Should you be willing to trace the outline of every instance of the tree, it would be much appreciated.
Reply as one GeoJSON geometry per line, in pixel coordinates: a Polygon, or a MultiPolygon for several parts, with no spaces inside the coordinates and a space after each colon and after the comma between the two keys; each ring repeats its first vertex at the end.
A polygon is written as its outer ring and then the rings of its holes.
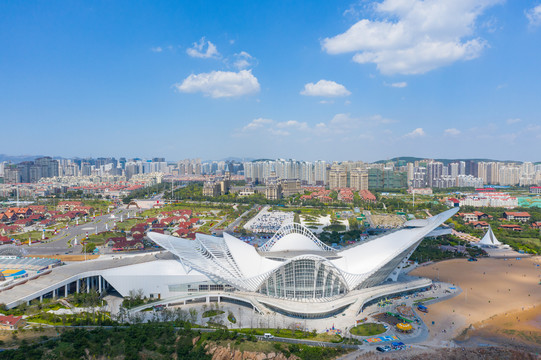
{"type": "Polygon", "coordinates": [[[192,323],[196,323],[198,315],[198,313],[196,309],[195,308],[191,308],[189,311],[190,318],[192,323]]]}
{"type": "Polygon", "coordinates": [[[82,253],[89,253],[93,252],[96,248],[96,246],[93,242],[89,242],[83,245],[82,253]]]}

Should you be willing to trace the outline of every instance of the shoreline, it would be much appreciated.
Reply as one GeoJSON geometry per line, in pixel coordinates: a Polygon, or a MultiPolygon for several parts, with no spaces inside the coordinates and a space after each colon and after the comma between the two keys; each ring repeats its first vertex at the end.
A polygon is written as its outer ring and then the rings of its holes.
{"type": "MultiPolygon", "coordinates": [[[[420,344],[431,346],[453,346],[454,341],[472,328],[475,329],[495,318],[513,313],[526,313],[531,310],[541,311],[541,287],[538,283],[541,276],[540,257],[536,256],[521,259],[483,258],[476,262],[468,262],[462,259],[454,259],[423,265],[411,270],[411,275],[426,277],[434,280],[439,277],[440,281],[449,283],[459,287],[462,291],[450,298],[427,304],[430,310],[428,314],[418,313],[425,323],[429,330],[429,338],[420,344]]],[[[533,325],[527,327],[541,333],[541,329],[534,325],[541,323],[541,315],[531,318],[522,323],[529,324],[533,321],[533,325]]]]}

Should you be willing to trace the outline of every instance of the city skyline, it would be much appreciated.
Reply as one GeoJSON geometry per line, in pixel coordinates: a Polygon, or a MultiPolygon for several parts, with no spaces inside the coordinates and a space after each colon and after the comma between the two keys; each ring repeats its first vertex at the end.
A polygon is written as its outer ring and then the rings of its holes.
{"type": "MultiPolygon", "coordinates": [[[[291,156],[279,157],[261,157],[257,158],[248,156],[244,157],[230,156],[219,158],[203,158],[196,155],[188,158],[197,159],[204,163],[213,162],[247,162],[265,160],[273,161],[283,159],[283,160],[306,161],[312,162],[317,161],[325,161],[329,163],[338,162],[359,161],[364,162],[369,164],[373,163],[392,162],[400,160],[404,160],[408,162],[430,160],[448,162],[464,161],[483,162],[520,163],[530,162],[538,165],[541,161],[532,160],[534,161],[515,159],[477,158],[442,158],[426,156],[397,156],[385,158],[381,158],[373,161],[367,161],[366,159],[350,157],[348,158],[324,158],[312,159],[296,158],[291,156]]],[[[16,164],[26,161],[34,161],[35,159],[48,157],[58,160],[79,160],[114,159],[141,160],[150,161],[157,158],[163,159],[168,163],[177,163],[186,159],[185,156],[179,155],[174,158],[167,158],[157,155],[152,155],[148,157],[142,156],[107,155],[94,157],[92,156],[77,156],[69,157],[58,155],[39,155],[21,154],[17,155],[5,154],[0,154],[0,162],[16,164]]]]}
{"type": "Polygon", "coordinates": [[[230,156],[258,158],[337,159],[362,159],[369,162],[407,154],[411,156],[458,159],[469,158],[533,161],[541,148],[541,130],[537,100],[541,77],[536,60],[540,56],[541,4],[497,0],[425,1],[383,1],[253,4],[225,2],[209,7],[202,3],[134,4],[130,2],[50,3],[1,3],[0,30],[7,35],[0,40],[6,56],[1,58],[0,115],[6,135],[1,153],[24,146],[24,152],[66,157],[138,156],[145,158],[164,156],[171,160],[197,156],[203,159],[220,159],[230,156]]]}

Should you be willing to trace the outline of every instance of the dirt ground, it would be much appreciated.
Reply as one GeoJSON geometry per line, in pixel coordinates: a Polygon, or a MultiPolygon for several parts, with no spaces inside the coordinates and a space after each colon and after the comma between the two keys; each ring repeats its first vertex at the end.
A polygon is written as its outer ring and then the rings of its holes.
{"type": "Polygon", "coordinates": [[[477,347],[475,348],[448,348],[432,349],[414,348],[403,351],[382,354],[374,352],[367,353],[356,357],[356,360],[385,360],[389,359],[412,360],[464,360],[530,360],[539,359],[536,355],[517,349],[497,347],[477,347]]]}
{"type": "Polygon", "coordinates": [[[393,227],[397,227],[403,225],[404,221],[400,216],[392,214],[373,214],[372,213],[371,218],[375,226],[393,227]]]}
{"type": "Polygon", "coordinates": [[[474,324],[460,335],[456,338],[458,343],[468,345],[482,343],[493,343],[510,345],[516,347],[522,347],[541,353],[541,305],[524,311],[511,312],[498,315],[491,318],[474,324]]]}
{"type": "Polygon", "coordinates": [[[429,314],[420,314],[430,330],[430,340],[434,345],[443,344],[459,335],[471,325],[476,328],[485,322],[492,321],[491,331],[502,330],[506,329],[503,325],[509,323],[507,329],[521,332],[540,331],[541,325],[541,319],[539,315],[541,308],[541,265],[541,257],[519,259],[497,259],[485,258],[473,263],[462,259],[455,259],[432,264],[412,270],[411,275],[432,278],[458,285],[462,289],[462,293],[455,297],[429,306],[429,314]]]}
{"type": "Polygon", "coordinates": [[[42,336],[46,336],[49,338],[58,336],[57,330],[51,327],[44,327],[40,330],[37,329],[33,330],[28,329],[20,330],[16,331],[16,332],[8,330],[0,330],[0,339],[3,343],[2,348],[8,348],[20,345],[20,342],[25,338],[28,342],[32,342],[42,336]]]}
{"type": "MultiPolygon", "coordinates": [[[[84,254],[82,255],[32,255],[32,257],[49,258],[54,259],[58,259],[62,261],[85,261],[85,256],[84,254]]],[[[96,259],[101,255],[86,255],[86,260],[91,260],[96,259]]]]}

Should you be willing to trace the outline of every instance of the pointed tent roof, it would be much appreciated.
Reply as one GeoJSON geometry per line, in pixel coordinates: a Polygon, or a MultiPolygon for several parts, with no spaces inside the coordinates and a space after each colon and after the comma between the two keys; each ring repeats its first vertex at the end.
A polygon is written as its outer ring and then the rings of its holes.
{"type": "Polygon", "coordinates": [[[478,244],[483,245],[488,245],[497,246],[502,244],[495,236],[489,224],[489,227],[483,238],[480,240],[478,244]]]}

